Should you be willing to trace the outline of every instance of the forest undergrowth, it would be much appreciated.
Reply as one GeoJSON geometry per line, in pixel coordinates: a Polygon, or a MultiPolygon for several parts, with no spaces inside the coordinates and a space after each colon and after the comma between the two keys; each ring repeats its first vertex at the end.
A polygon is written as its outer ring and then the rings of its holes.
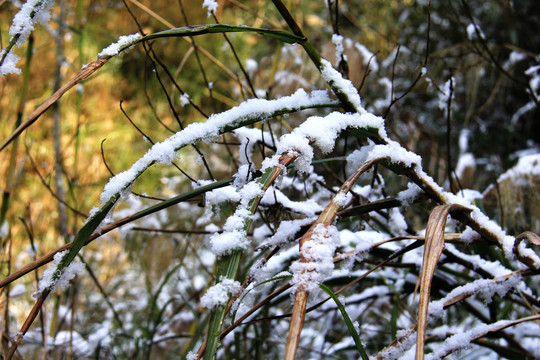
{"type": "Polygon", "coordinates": [[[0,104],[0,164],[3,193],[0,217],[2,248],[1,351],[4,359],[425,359],[539,359],[540,183],[540,134],[538,102],[540,91],[540,6],[536,2],[454,1],[378,1],[216,0],[170,2],[33,0],[1,3],[0,104]]]}

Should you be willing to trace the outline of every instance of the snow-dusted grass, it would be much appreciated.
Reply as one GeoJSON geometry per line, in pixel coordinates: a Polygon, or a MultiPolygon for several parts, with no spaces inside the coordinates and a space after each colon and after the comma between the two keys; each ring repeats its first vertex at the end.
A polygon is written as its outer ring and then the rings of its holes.
{"type": "MultiPolygon", "coordinates": [[[[445,247],[431,282],[420,284],[432,292],[428,303],[426,357],[436,359],[457,351],[494,358],[502,345],[520,357],[540,356],[538,331],[528,323],[539,310],[537,273],[540,259],[534,248],[540,241],[531,232],[516,238],[483,211],[479,189],[462,189],[453,193],[446,172],[459,179],[482,164],[470,145],[472,136],[464,130],[459,140],[459,157],[452,153],[432,161],[438,151],[425,149],[429,132],[434,139],[444,138],[429,121],[450,116],[466,110],[459,105],[463,74],[441,75],[425,61],[416,81],[428,81],[420,108],[405,108],[410,123],[400,123],[399,113],[383,118],[401,99],[397,94],[412,80],[401,74],[398,53],[406,57],[424,50],[400,48],[387,59],[377,59],[378,51],[335,31],[319,33],[333,48],[338,65],[341,59],[351,62],[348,70],[365,69],[364,93],[376,89],[376,96],[366,101],[355,84],[319,54],[280,0],[271,1],[295,35],[267,30],[267,24],[257,32],[285,42],[276,59],[261,58],[244,43],[242,50],[234,47],[243,34],[225,44],[217,60],[201,46],[176,54],[184,66],[195,50],[206,88],[200,94],[195,86],[184,92],[172,80],[183,86],[183,70],[167,79],[162,68],[153,69],[171,100],[170,110],[182,123],[197,106],[203,111],[189,117],[190,124],[171,134],[162,131],[171,127],[137,128],[148,139],[144,131],[160,136],[131,165],[107,179],[93,210],[65,251],[53,251],[40,261],[32,262],[36,247],[16,255],[16,265],[30,264],[4,281],[3,286],[53,260],[39,276],[35,285],[17,283],[8,294],[9,305],[33,293],[38,302],[18,332],[11,327],[9,335],[22,352],[50,347],[61,352],[68,342],[73,356],[95,358],[295,358],[364,358],[383,359],[414,358],[416,350],[418,299],[415,289],[423,267],[424,238],[429,214],[436,204],[459,204],[467,210],[453,213],[444,230],[445,247]],[[29,329],[43,302],[46,315],[52,308],[50,297],[60,295],[54,318],[60,324],[54,335],[29,329]],[[233,53],[236,60],[217,72],[198,57],[202,54],[218,66],[233,53]],[[246,66],[244,75],[225,83],[222,74],[246,66]],[[147,184],[155,184],[148,195],[134,194],[147,184]],[[107,233],[112,226],[125,224],[120,234],[107,233]],[[217,111],[219,101],[238,103],[217,111]],[[180,200],[155,203],[157,197],[180,200]],[[171,176],[173,165],[184,171],[171,176]],[[63,294],[74,294],[68,304],[63,294]]],[[[1,75],[20,72],[11,47],[22,45],[37,23],[47,26],[53,2],[32,0],[23,5],[10,30],[13,46],[2,50],[1,75]]],[[[539,153],[533,148],[498,180],[515,182],[538,177],[539,153]]],[[[124,35],[97,54],[98,61],[111,61],[126,48],[138,49],[142,34],[124,35]]],[[[536,106],[538,68],[532,64],[526,72],[531,100],[514,114],[513,125],[536,106]]],[[[206,33],[248,30],[248,26],[209,25],[168,32],[172,36],[185,36],[191,30],[206,33]]],[[[227,6],[219,10],[220,1],[203,0],[201,9],[209,18],[227,12],[227,6]]],[[[478,24],[464,29],[464,41],[487,41],[478,24]]],[[[14,225],[3,218],[0,235],[8,238],[14,225]]],[[[332,19],[337,2],[328,1],[322,11],[332,19]]],[[[504,65],[508,69],[526,58],[514,54],[504,65]]],[[[177,46],[176,39],[162,39],[151,46],[177,46]]],[[[125,143],[122,151],[129,153],[142,146],[125,143]]],[[[115,166],[119,157],[103,156],[115,166]]],[[[434,16],[433,21],[443,27],[444,20],[434,16]]],[[[27,234],[32,235],[32,224],[25,223],[27,234]]],[[[155,117],[163,110],[151,107],[155,117]]]]}

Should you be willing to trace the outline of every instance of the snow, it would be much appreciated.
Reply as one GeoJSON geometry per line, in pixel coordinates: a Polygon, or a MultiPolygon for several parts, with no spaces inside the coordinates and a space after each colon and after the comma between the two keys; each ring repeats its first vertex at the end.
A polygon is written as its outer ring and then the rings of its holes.
{"type": "Polygon", "coordinates": [[[10,230],[9,224],[7,220],[6,221],[5,219],[0,228],[0,238],[2,238],[6,237],[9,233],[9,228],[10,230]]]}
{"type": "Polygon", "coordinates": [[[197,354],[192,352],[191,350],[186,356],[186,360],[198,360],[198,356],[197,354]]]}
{"type": "MultiPolygon", "coordinates": [[[[513,288],[520,287],[521,277],[515,274],[509,277],[507,276],[501,278],[491,279],[479,279],[461,286],[457,287],[440,300],[430,301],[428,308],[428,323],[432,323],[444,315],[444,304],[449,301],[464,295],[468,295],[479,294],[488,303],[495,294],[502,297],[513,288]]],[[[468,346],[475,336],[480,336],[486,333],[485,329],[495,328],[505,323],[502,321],[490,325],[486,328],[485,324],[479,325],[467,331],[461,332],[455,337],[450,337],[442,344],[438,344],[433,353],[427,354],[426,358],[432,358],[437,359],[448,351],[454,351],[460,348],[468,346]]],[[[398,332],[399,343],[395,346],[389,347],[378,354],[382,359],[414,359],[415,349],[416,332],[410,329],[398,332]]]]}
{"type": "Polygon", "coordinates": [[[324,117],[314,116],[309,118],[291,133],[282,136],[279,140],[276,153],[272,158],[268,158],[263,161],[262,171],[277,165],[281,154],[294,154],[299,157],[295,162],[295,166],[298,171],[302,173],[308,173],[310,168],[314,153],[310,144],[314,144],[324,153],[330,153],[334,148],[335,142],[338,136],[343,130],[357,128],[374,128],[379,129],[379,134],[387,136],[384,130],[384,120],[381,118],[369,113],[359,114],[333,112],[324,117]]]}
{"type": "Polygon", "coordinates": [[[485,36],[483,32],[478,25],[472,23],[468,25],[466,29],[467,33],[467,36],[469,40],[475,40],[477,36],[477,29],[480,36],[483,39],[485,39],[485,36]]]}
{"type": "Polygon", "coordinates": [[[294,201],[290,200],[287,196],[280,191],[271,187],[265,194],[261,201],[261,204],[267,206],[271,206],[276,204],[276,202],[286,208],[291,210],[291,211],[311,217],[317,213],[323,210],[323,206],[319,204],[313,199],[309,199],[305,201],[294,201]]]}
{"type": "Polygon", "coordinates": [[[336,54],[335,52],[336,60],[336,64],[339,64],[340,61],[344,51],[343,42],[344,39],[343,36],[337,34],[333,34],[332,38],[332,42],[333,42],[336,48],[336,54]]]}
{"type": "Polygon", "coordinates": [[[354,107],[357,112],[361,114],[366,114],[367,112],[362,106],[360,97],[357,90],[350,80],[344,79],[338,71],[332,67],[331,63],[324,59],[321,59],[322,66],[321,73],[322,77],[332,86],[336,88],[341,92],[345,94],[354,107]]]}
{"type": "MultiPolygon", "coordinates": [[[[249,128],[243,127],[233,131],[233,134],[240,140],[240,144],[239,161],[243,164],[249,165],[248,164],[252,163],[251,159],[253,154],[253,149],[257,142],[263,142],[267,144],[272,143],[273,139],[270,133],[256,128],[249,128]]],[[[239,176],[245,180],[246,176],[239,176]]],[[[238,173],[242,172],[239,169],[238,173]]]]}
{"type": "Polygon", "coordinates": [[[183,107],[189,104],[190,102],[190,98],[188,94],[186,93],[185,93],[181,95],[179,99],[180,103],[181,106],[183,107]]]}
{"type": "Polygon", "coordinates": [[[24,294],[27,292],[25,285],[21,284],[17,284],[10,290],[9,295],[9,297],[13,298],[24,294]]]}
{"type": "Polygon", "coordinates": [[[67,268],[58,270],[58,267],[64,257],[68,253],[68,249],[54,255],[54,264],[45,270],[42,278],[39,283],[38,293],[41,293],[47,289],[52,292],[56,291],[57,288],[64,290],[69,287],[69,283],[73,278],[84,270],[84,264],[79,262],[72,262],[67,268]]]}
{"type": "Polygon", "coordinates": [[[258,64],[256,60],[249,58],[246,61],[246,71],[251,74],[253,74],[257,71],[258,67],[258,64]]]}
{"type": "Polygon", "coordinates": [[[469,244],[476,240],[480,239],[480,235],[471,228],[468,225],[465,230],[462,233],[460,237],[461,241],[462,241],[466,244],[469,244]]]}
{"type": "Polygon", "coordinates": [[[343,207],[347,205],[352,199],[353,195],[349,192],[345,193],[343,192],[339,192],[333,199],[332,201],[337,205],[341,207],[343,207]]]}
{"type": "Polygon", "coordinates": [[[97,56],[99,58],[105,58],[114,56],[118,54],[122,50],[128,47],[133,44],[137,41],[143,37],[140,33],[136,33],[130,35],[120,36],[117,42],[111,44],[100,52],[97,56]]]}
{"type": "Polygon", "coordinates": [[[528,184],[528,178],[535,176],[540,176],[540,153],[532,154],[521,157],[516,165],[501,175],[497,180],[499,183],[506,180],[510,180],[517,186],[522,186],[528,184]]]}
{"type": "Polygon", "coordinates": [[[29,35],[34,29],[35,24],[47,25],[50,19],[50,11],[54,5],[54,1],[50,0],[28,0],[22,7],[20,11],[16,14],[9,29],[9,33],[12,38],[17,34],[20,36],[15,45],[20,48],[26,41],[29,35]]]}
{"type": "Polygon", "coordinates": [[[347,165],[349,169],[356,169],[363,165],[365,162],[377,159],[378,158],[385,158],[394,163],[399,163],[407,167],[411,167],[414,165],[421,168],[421,157],[418,155],[405,149],[398,143],[392,140],[386,140],[389,142],[385,145],[369,145],[365,146],[360,149],[353,152],[347,157],[347,165]]]}
{"type": "Polygon", "coordinates": [[[272,237],[262,246],[274,246],[283,245],[295,239],[294,235],[300,231],[302,226],[310,225],[315,219],[305,218],[307,219],[288,220],[282,221],[272,237]]]}
{"type": "Polygon", "coordinates": [[[210,17],[213,16],[211,15],[216,13],[218,6],[218,2],[214,0],[204,0],[203,3],[203,8],[207,8],[207,17],[210,17]]]}
{"type": "Polygon", "coordinates": [[[473,40],[475,38],[476,34],[476,32],[474,24],[473,25],[472,23],[468,25],[466,29],[467,32],[467,36],[469,40],[473,40]]]}
{"type": "Polygon", "coordinates": [[[525,53],[516,51],[511,51],[511,52],[508,59],[504,64],[504,68],[509,68],[515,65],[519,62],[523,60],[527,59],[528,56],[525,53]]]}
{"type": "Polygon", "coordinates": [[[491,324],[484,324],[478,325],[471,329],[466,331],[456,333],[456,334],[448,338],[442,343],[437,344],[432,353],[426,355],[425,359],[430,360],[434,360],[443,358],[448,354],[457,350],[465,348],[471,345],[471,341],[483,336],[489,332],[493,331],[512,323],[510,320],[502,320],[491,324]]]}
{"type": "Polygon", "coordinates": [[[228,217],[223,228],[225,230],[220,234],[213,234],[210,238],[210,242],[212,250],[217,256],[223,256],[237,250],[244,249],[249,245],[246,232],[245,226],[247,222],[252,216],[249,207],[251,201],[263,195],[261,184],[255,181],[253,181],[243,186],[239,193],[240,199],[240,203],[232,216],[228,217]]]}
{"type": "Polygon", "coordinates": [[[238,293],[242,289],[241,284],[237,281],[230,279],[225,278],[215,285],[209,288],[205,294],[201,299],[201,306],[208,309],[213,309],[219,306],[222,306],[226,304],[230,296],[238,293]]]}
{"type": "Polygon", "coordinates": [[[290,270],[293,275],[292,283],[295,290],[300,289],[312,292],[318,289],[320,284],[329,276],[331,275],[334,268],[334,263],[333,259],[336,248],[340,243],[339,232],[335,226],[331,225],[318,224],[313,230],[310,239],[306,240],[300,250],[303,260],[297,260],[291,265],[290,270]]]}
{"type": "Polygon", "coordinates": [[[398,193],[397,198],[400,202],[401,202],[402,206],[407,206],[411,204],[421,193],[422,195],[422,189],[417,185],[415,183],[409,182],[407,186],[407,189],[402,191],[398,193]]]}
{"type": "Polygon", "coordinates": [[[446,114],[448,110],[448,104],[450,99],[451,101],[454,97],[454,93],[453,89],[455,85],[455,79],[456,78],[452,77],[451,78],[447,80],[443,86],[442,85],[441,90],[438,94],[439,101],[438,104],[439,108],[446,114]]]}
{"type": "Polygon", "coordinates": [[[388,225],[392,234],[398,235],[402,235],[406,233],[407,227],[408,227],[405,219],[398,208],[393,208],[388,210],[389,217],[388,221],[388,225]]]}
{"type": "Polygon", "coordinates": [[[464,174],[467,169],[475,169],[476,167],[476,163],[474,155],[471,153],[463,153],[458,159],[458,161],[455,170],[456,174],[459,179],[463,179],[464,174]]]}
{"type": "Polygon", "coordinates": [[[518,246],[517,245],[517,250],[520,256],[528,258],[532,260],[532,264],[534,268],[539,269],[540,267],[540,258],[534,250],[530,248],[527,248],[525,242],[520,242],[518,246]]]}
{"type": "Polygon", "coordinates": [[[357,51],[359,51],[362,56],[363,61],[363,65],[366,66],[369,64],[369,68],[373,71],[375,71],[375,72],[379,70],[379,66],[376,59],[374,55],[371,51],[367,49],[367,47],[355,41],[354,46],[357,51]]]}
{"type": "MultiPolygon", "coordinates": [[[[17,65],[17,64],[20,59],[20,57],[10,52],[9,52],[4,59],[4,61],[0,67],[0,77],[1,77],[8,74],[20,74],[21,70],[15,66],[17,65]]],[[[0,53],[0,58],[3,57],[4,53],[6,49],[3,49],[0,53]]]]}
{"type": "Polygon", "coordinates": [[[233,186],[228,186],[219,188],[205,193],[206,207],[219,204],[227,201],[238,202],[240,201],[240,195],[233,186]]]}
{"type": "MultiPolygon", "coordinates": [[[[50,11],[54,5],[54,0],[28,0],[22,7],[20,11],[15,15],[9,30],[10,38],[10,42],[14,40],[14,37],[19,36],[14,45],[17,47],[23,46],[26,42],[29,35],[34,29],[36,24],[47,25],[50,19],[50,11]]],[[[20,59],[20,57],[10,52],[5,53],[6,49],[3,49],[0,53],[0,59],[4,58],[0,67],[0,77],[1,77],[7,74],[20,74],[21,71],[15,66],[20,59]]]]}

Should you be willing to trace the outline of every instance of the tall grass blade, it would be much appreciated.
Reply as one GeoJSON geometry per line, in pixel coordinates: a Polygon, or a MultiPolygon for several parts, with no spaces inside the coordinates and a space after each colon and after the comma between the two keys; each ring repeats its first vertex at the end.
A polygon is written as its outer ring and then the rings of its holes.
{"type": "Polygon", "coordinates": [[[323,290],[329,295],[336,304],[347,326],[348,330],[354,341],[356,345],[358,351],[360,355],[363,360],[368,360],[369,358],[362,343],[357,331],[354,326],[348,314],[347,313],[345,308],[338,298],[334,293],[327,285],[321,284],[320,287],[323,290]]]}

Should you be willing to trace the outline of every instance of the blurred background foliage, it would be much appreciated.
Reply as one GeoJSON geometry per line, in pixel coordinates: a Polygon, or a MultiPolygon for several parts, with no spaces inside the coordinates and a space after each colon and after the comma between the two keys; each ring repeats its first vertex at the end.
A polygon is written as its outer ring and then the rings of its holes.
{"type": "MultiPolygon", "coordinates": [[[[371,111],[385,117],[390,136],[422,157],[425,170],[440,184],[457,192],[460,186],[484,192],[486,211],[513,234],[526,230],[540,231],[538,204],[540,191],[539,178],[531,175],[525,185],[505,184],[505,199],[492,187],[499,176],[514,165],[521,154],[539,152],[540,126],[538,105],[516,118],[517,111],[532,101],[527,70],[540,61],[540,3],[535,0],[497,1],[430,1],[405,1],[339,1],[339,12],[329,12],[326,1],[288,0],[287,5],[316,48],[336,65],[332,34],[338,32],[350,41],[345,47],[348,64],[339,68],[359,87],[364,105],[371,111]],[[448,184],[448,173],[466,152],[476,158],[469,171],[459,172],[459,183],[448,184]],[[450,78],[454,78],[451,117],[439,108],[440,91],[450,78]],[[517,208],[524,213],[517,222],[511,220],[517,208]],[[476,24],[481,37],[469,30],[472,23],[476,24]],[[430,81],[418,77],[424,72],[430,81]]],[[[55,161],[52,112],[48,112],[21,137],[12,162],[9,148],[0,153],[1,188],[10,195],[6,217],[10,235],[4,239],[2,276],[68,241],[84,223],[86,214],[99,203],[99,195],[111,174],[125,170],[155,142],[161,141],[190,123],[225,110],[255,96],[274,98],[290,94],[300,87],[308,90],[326,88],[315,68],[298,48],[250,34],[227,34],[230,43],[220,34],[192,38],[199,48],[182,38],[161,39],[151,43],[151,57],[140,44],[114,60],[61,99],[60,110],[62,179],[66,202],[82,214],[67,209],[67,232],[62,235],[55,179],[55,161]],[[193,103],[183,106],[180,100],[181,93],[188,94],[193,103]],[[38,254],[27,251],[32,237],[38,254]],[[131,124],[119,105],[139,129],[131,124]]],[[[205,211],[191,203],[168,210],[152,222],[134,225],[155,230],[112,233],[98,240],[84,252],[85,259],[122,315],[125,334],[114,339],[127,355],[137,353],[137,337],[150,338],[160,319],[152,305],[162,295],[154,290],[173,264],[184,263],[181,275],[174,275],[172,283],[181,279],[193,282],[184,302],[175,303],[169,315],[198,310],[188,299],[197,299],[212,275],[213,255],[204,251],[204,229],[196,224],[205,211]],[[177,229],[176,233],[158,232],[159,228],[177,229]],[[148,289],[143,297],[140,288],[148,289]]],[[[215,22],[197,0],[149,1],[58,0],[48,27],[38,27],[34,33],[27,98],[21,100],[23,76],[7,76],[0,79],[0,135],[4,140],[15,127],[19,102],[23,103],[24,117],[52,94],[56,63],[61,56],[61,83],[70,78],[117,37],[142,30],[146,34],[174,27],[215,22]],[[64,31],[62,54],[57,53],[55,35],[61,27],[64,31]]],[[[192,180],[229,178],[236,172],[237,140],[228,134],[217,143],[182,150],[177,168],[156,166],[131,190],[158,198],[167,198],[192,188],[192,180]]],[[[108,307],[87,276],[67,293],[46,305],[57,310],[47,324],[54,334],[66,327],[53,319],[70,317],[57,309],[92,309],[77,313],[77,324],[94,324],[77,330],[85,339],[98,332],[108,307]],[[90,298],[82,300],[74,295],[94,287],[90,298]]],[[[217,19],[223,23],[287,29],[271,2],[262,0],[219,0],[217,19]]],[[[24,319],[32,301],[33,275],[23,278],[26,291],[11,300],[12,327],[24,319]]],[[[1,46],[7,46],[9,25],[20,4],[16,1],[1,1],[0,6],[1,46]]],[[[339,185],[345,177],[343,165],[326,164],[325,188],[339,185]]],[[[272,124],[272,130],[277,136],[296,126],[302,118],[292,115],[272,124]]],[[[120,204],[115,219],[156,201],[142,198],[139,203],[120,204]]],[[[412,207],[420,227],[410,231],[420,230],[427,215],[426,209],[412,207]]],[[[333,155],[339,156],[358,144],[342,140],[333,155]]],[[[180,320],[178,334],[190,332],[180,320]]],[[[395,189],[404,189],[404,181],[395,179],[395,189]]],[[[23,47],[15,52],[28,61],[23,47]]],[[[385,176],[386,183],[392,184],[392,176],[385,176]]],[[[281,217],[278,209],[273,209],[273,215],[281,217]]],[[[257,150],[268,155],[269,149],[257,150]]]]}

